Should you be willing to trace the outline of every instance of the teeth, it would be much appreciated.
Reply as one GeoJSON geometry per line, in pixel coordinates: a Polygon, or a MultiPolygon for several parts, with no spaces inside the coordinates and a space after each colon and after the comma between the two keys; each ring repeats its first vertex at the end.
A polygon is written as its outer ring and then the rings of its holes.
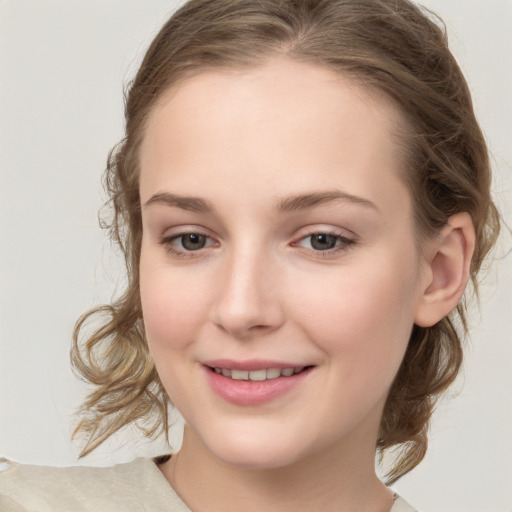
{"type": "Polygon", "coordinates": [[[276,368],[265,369],[249,371],[237,370],[233,370],[222,368],[214,368],[215,372],[229,378],[235,380],[239,380],[262,381],[275,379],[282,376],[289,377],[302,371],[305,367],[302,366],[298,367],[293,367],[280,369],[276,368]]]}
{"type": "Polygon", "coordinates": [[[250,372],[248,371],[235,370],[231,370],[231,378],[235,380],[247,380],[249,377],[250,372]]]}
{"type": "Polygon", "coordinates": [[[281,374],[281,373],[280,369],[276,369],[278,368],[274,369],[270,369],[266,370],[266,378],[269,379],[273,379],[278,378],[281,374]]]}
{"type": "Polygon", "coordinates": [[[266,371],[267,370],[263,369],[262,370],[250,371],[249,374],[249,379],[252,381],[262,381],[266,380],[266,371]]]}

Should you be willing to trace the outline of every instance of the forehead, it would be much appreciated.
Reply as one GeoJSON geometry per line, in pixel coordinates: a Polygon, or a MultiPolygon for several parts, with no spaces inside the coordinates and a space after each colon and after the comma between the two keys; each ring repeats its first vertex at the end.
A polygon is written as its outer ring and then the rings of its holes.
{"type": "Polygon", "coordinates": [[[297,193],[320,188],[343,188],[352,194],[372,196],[374,200],[390,185],[404,188],[399,178],[402,157],[394,128],[403,124],[399,112],[390,102],[364,88],[348,78],[325,68],[280,57],[272,59],[257,68],[237,71],[209,71],[190,78],[163,94],[152,110],[141,149],[141,199],[165,188],[196,188],[202,184],[224,186],[224,192],[246,184],[248,193],[257,194],[262,184],[277,195],[297,193]]]}

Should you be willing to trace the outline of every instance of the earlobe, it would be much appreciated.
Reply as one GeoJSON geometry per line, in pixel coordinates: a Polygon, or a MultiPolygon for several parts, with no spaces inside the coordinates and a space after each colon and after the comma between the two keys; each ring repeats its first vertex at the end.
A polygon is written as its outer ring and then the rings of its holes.
{"type": "Polygon", "coordinates": [[[447,224],[441,231],[440,235],[433,239],[429,248],[427,262],[428,270],[426,274],[428,278],[418,304],[415,316],[415,323],[422,327],[430,327],[447,315],[457,306],[463,294],[469,278],[470,267],[475,245],[475,232],[472,220],[468,213],[463,212],[449,218],[447,224]]]}

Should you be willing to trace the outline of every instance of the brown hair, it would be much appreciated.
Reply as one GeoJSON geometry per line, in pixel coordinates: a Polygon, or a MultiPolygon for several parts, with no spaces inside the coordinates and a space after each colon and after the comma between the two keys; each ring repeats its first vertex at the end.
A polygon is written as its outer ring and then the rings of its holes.
{"type": "MultiPolygon", "coordinates": [[[[289,58],[321,65],[353,78],[357,83],[383,94],[401,110],[407,125],[402,134],[406,157],[405,175],[414,203],[418,232],[425,236],[433,235],[454,213],[469,212],[476,230],[476,247],[470,272],[476,290],[478,272],[499,231],[499,217],[490,195],[490,168],[486,145],[474,114],[467,84],[447,45],[446,32],[433,19],[432,14],[405,0],[190,0],[170,18],[152,42],[133,82],[128,87],[125,107],[126,131],[124,139],[110,152],[104,181],[113,210],[110,221],[104,224],[125,255],[128,281],[124,294],[114,302],[94,309],[77,320],[71,359],[78,373],[95,386],[82,408],[82,419],[75,431],[88,435],[82,456],[90,452],[120,428],[134,421],[144,422],[146,434],[168,433],[168,399],[147,350],[139,294],[139,260],[142,230],[138,184],[139,170],[138,151],[150,111],[163,92],[186,78],[213,68],[238,68],[257,65],[273,54],[286,54],[289,58]],[[102,324],[80,344],[79,340],[85,325],[99,314],[102,324]]],[[[428,424],[437,398],[455,379],[462,361],[461,337],[467,330],[464,300],[450,315],[428,329],[414,326],[404,360],[392,386],[384,410],[377,447],[380,454],[394,446],[400,452],[387,478],[390,484],[421,462],[426,450],[428,424]]]]}

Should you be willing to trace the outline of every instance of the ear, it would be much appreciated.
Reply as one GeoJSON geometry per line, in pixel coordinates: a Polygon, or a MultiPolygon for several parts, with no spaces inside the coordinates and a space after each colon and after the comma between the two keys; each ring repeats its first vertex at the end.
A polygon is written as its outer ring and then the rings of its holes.
{"type": "Polygon", "coordinates": [[[425,252],[425,278],[422,284],[423,291],[417,306],[415,317],[415,323],[422,327],[430,327],[447,315],[457,306],[464,292],[469,276],[471,261],[475,246],[475,232],[472,220],[468,213],[463,212],[449,218],[447,224],[441,231],[440,235],[428,242],[425,252]]]}

